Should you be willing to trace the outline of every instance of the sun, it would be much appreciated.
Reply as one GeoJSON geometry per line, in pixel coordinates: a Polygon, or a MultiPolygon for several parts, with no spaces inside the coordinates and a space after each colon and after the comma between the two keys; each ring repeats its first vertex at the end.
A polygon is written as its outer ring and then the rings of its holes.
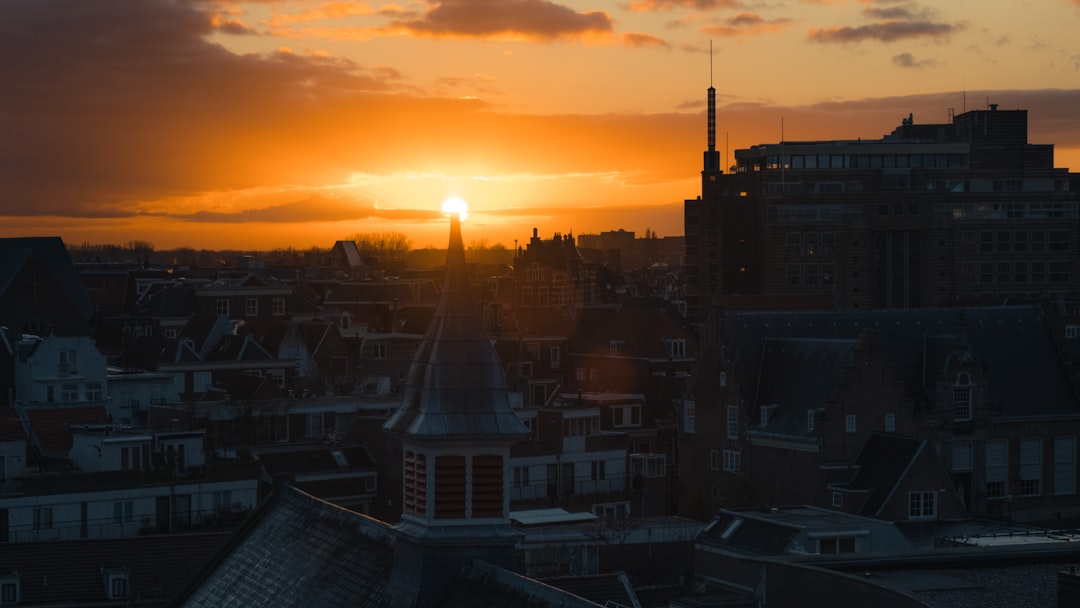
{"type": "Polygon", "coordinates": [[[468,204],[462,199],[456,196],[446,199],[442,204],[441,209],[443,213],[448,214],[457,213],[463,222],[468,216],[468,204]]]}

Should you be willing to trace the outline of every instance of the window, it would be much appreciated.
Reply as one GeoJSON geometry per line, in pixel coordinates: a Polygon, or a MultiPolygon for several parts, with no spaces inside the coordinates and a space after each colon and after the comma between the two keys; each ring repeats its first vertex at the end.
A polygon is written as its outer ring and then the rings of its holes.
{"type": "Polygon", "coordinates": [[[576,380],[580,382],[584,382],[588,380],[588,369],[580,367],[575,369],[575,376],[576,380]]]}
{"type": "Polygon", "coordinates": [[[832,507],[839,508],[843,506],[843,493],[834,491],[832,494],[832,507]]]}
{"type": "Polygon", "coordinates": [[[52,385],[46,385],[45,390],[46,388],[46,402],[51,403],[55,401],[55,387],[52,385]]]}
{"type": "Polygon", "coordinates": [[[741,471],[741,452],[736,450],[724,450],[723,455],[723,470],[727,472],[734,472],[736,473],[741,471]]]}
{"type": "Polygon", "coordinates": [[[814,431],[815,426],[816,414],[815,410],[807,410],[806,415],[806,431],[810,432],[814,431]]]}
{"type": "Polygon", "coordinates": [[[373,359],[380,360],[387,358],[387,345],[384,343],[375,343],[371,345],[371,354],[373,359]]]}
{"type": "Polygon", "coordinates": [[[272,315],[285,315],[285,297],[274,297],[271,302],[272,306],[272,315]]]}
{"type": "Polygon", "coordinates": [[[125,501],[115,501],[113,511],[113,523],[118,524],[129,523],[133,521],[133,501],[129,500],[125,501]]]}
{"type": "Polygon", "coordinates": [[[885,416],[884,428],[885,432],[895,432],[895,414],[891,413],[887,413],[885,416]]]}
{"type": "Polygon", "coordinates": [[[1071,495],[1076,493],[1076,446],[1077,438],[1073,436],[1059,436],[1054,438],[1054,495],[1071,495]]]}
{"type": "Polygon", "coordinates": [[[710,450],[710,470],[717,471],[720,469],[720,455],[719,451],[715,450],[710,450]]]}
{"type": "Polygon", "coordinates": [[[471,515],[478,518],[499,517],[504,516],[504,469],[502,456],[495,454],[475,455],[472,460],[472,490],[471,515]]]}
{"type": "Polygon", "coordinates": [[[968,421],[972,419],[972,386],[970,374],[963,372],[958,374],[953,389],[953,408],[952,406],[953,418],[956,421],[968,421]]]}
{"type": "Polygon", "coordinates": [[[60,375],[73,374],[77,374],[76,355],[76,350],[60,350],[58,353],[58,371],[60,375]]]}
{"type": "Polygon", "coordinates": [[[435,495],[434,516],[439,519],[450,518],[464,518],[466,514],[466,462],[464,456],[450,455],[435,457],[435,495]]]}
{"type": "Polygon", "coordinates": [[[86,389],[86,399],[89,401],[100,401],[103,397],[102,383],[98,382],[90,382],[85,385],[86,389]]]}
{"type": "Polygon", "coordinates": [[[18,575],[8,575],[0,578],[0,604],[17,604],[21,601],[18,575]]]}
{"type": "Polygon", "coordinates": [[[591,463],[591,477],[593,481],[597,481],[606,479],[606,463],[602,460],[598,460],[591,463]]]}
{"type": "Polygon", "coordinates": [[[856,433],[856,415],[845,415],[845,433],[856,433]]]}
{"type": "Polygon", "coordinates": [[[229,300],[222,298],[216,300],[215,305],[215,310],[217,315],[227,317],[229,316],[229,300]]]}
{"type": "Polygon", "coordinates": [[[771,419],[773,414],[777,408],[777,404],[763,405],[760,410],[760,420],[759,424],[763,427],[767,425],[771,419]]]}
{"type": "Polygon", "coordinates": [[[211,385],[211,372],[203,371],[196,371],[193,375],[193,392],[198,393],[203,393],[209,390],[211,385]]]}
{"type": "Polygon", "coordinates": [[[33,530],[47,530],[53,528],[53,512],[52,507],[43,506],[33,507],[33,530]]]}
{"type": "Polygon", "coordinates": [[[1080,325],[1066,325],[1065,330],[1065,337],[1070,340],[1080,338],[1080,325]]]}
{"type": "Polygon", "coordinates": [[[245,316],[258,316],[258,300],[255,298],[245,298],[245,316]]]}
{"type": "Polygon", "coordinates": [[[561,351],[559,347],[555,346],[549,348],[549,361],[551,369],[557,369],[560,367],[561,359],[561,351]]]}
{"type": "Polygon", "coordinates": [[[613,355],[621,354],[625,345],[625,340],[610,340],[609,345],[609,353],[613,355]]]}
{"type": "Polygon", "coordinates": [[[696,425],[695,414],[695,401],[685,400],[683,402],[683,421],[684,433],[689,434],[694,434],[696,425]]]}
{"type": "Polygon", "coordinates": [[[855,539],[851,537],[844,537],[840,538],[823,538],[818,540],[819,549],[819,553],[824,554],[851,553],[855,553],[855,539]]]}
{"type": "MultiPolygon", "coordinates": [[[[427,511],[427,479],[426,454],[409,451],[405,451],[403,461],[404,501],[402,511],[407,513],[425,516],[427,511]]],[[[527,482],[527,468],[526,470],[526,484],[527,482]]]]}
{"type": "Polygon", "coordinates": [[[533,377],[533,363],[530,361],[524,361],[520,363],[520,375],[523,377],[533,377]]]}
{"type": "Polygon", "coordinates": [[[936,515],[936,503],[937,493],[934,491],[915,491],[909,493],[909,506],[908,519],[933,519],[936,515]]]}
{"type": "Polygon", "coordinates": [[[724,370],[719,373],[719,386],[722,387],[726,387],[727,385],[727,374],[724,370]]]}
{"type": "Polygon", "coordinates": [[[1038,438],[1029,438],[1020,440],[1020,470],[1019,493],[1024,496],[1036,496],[1042,493],[1041,483],[1042,467],[1041,459],[1042,441],[1038,438]]]}
{"type": "Polygon", "coordinates": [[[61,384],[61,402],[77,402],[79,399],[79,386],[76,384],[61,384]]]}
{"type": "Polygon", "coordinates": [[[110,599],[115,599],[127,597],[127,578],[123,576],[113,576],[109,578],[110,588],[110,599]]]}
{"type": "Polygon", "coordinates": [[[529,467],[514,467],[513,474],[513,485],[516,487],[524,487],[529,485],[529,467]]]}
{"type": "Polygon", "coordinates": [[[728,439],[738,439],[739,433],[739,408],[735,405],[728,405],[726,409],[727,414],[726,423],[726,435],[728,439]]]}
{"type": "Polygon", "coordinates": [[[612,417],[612,425],[617,428],[625,427],[640,426],[640,419],[641,409],[640,405],[629,405],[625,406],[611,407],[612,417]]]}
{"type": "Polygon", "coordinates": [[[993,440],[986,442],[984,447],[985,455],[985,476],[986,484],[985,489],[987,498],[1002,498],[1006,496],[1007,486],[1007,459],[1008,445],[1007,440],[993,440]]]}
{"type": "Polygon", "coordinates": [[[972,445],[969,443],[955,444],[952,447],[952,471],[965,471],[973,469],[973,460],[972,445]]]}
{"type": "Polygon", "coordinates": [[[673,339],[669,338],[664,340],[667,353],[669,357],[677,358],[686,356],[686,343],[685,339],[677,338],[679,339],[673,339]]]}
{"type": "Polygon", "coordinates": [[[164,331],[164,337],[167,339],[176,339],[178,333],[175,328],[166,328],[164,331]]]}
{"type": "Polygon", "coordinates": [[[307,436],[320,436],[323,434],[324,422],[323,414],[321,412],[316,414],[309,414],[308,419],[308,423],[307,436]]]}

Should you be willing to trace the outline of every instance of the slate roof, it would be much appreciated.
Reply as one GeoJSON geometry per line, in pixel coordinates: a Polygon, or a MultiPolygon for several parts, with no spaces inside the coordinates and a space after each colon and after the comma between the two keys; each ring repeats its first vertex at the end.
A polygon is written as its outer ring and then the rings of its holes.
{"type": "Polygon", "coordinates": [[[868,491],[868,497],[860,511],[861,515],[872,517],[878,514],[893,491],[903,479],[915,459],[926,445],[925,441],[903,436],[874,432],[855,459],[857,471],[847,486],[852,489],[868,491]]]}
{"type": "MultiPolygon", "coordinates": [[[[54,318],[55,328],[58,332],[73,335],[84,335],[94,312],[94,308],[83,286],[80,278],[63,242],[60,237],[21,237],[17,238],[0,238],[0,300],[16,286],[12,284],[26,266],[37,265],[45,270],[65,299],[67,303],[45,302],[40,305],[45,312],[66,317],[74,311],[76,318],[54,318]]],[[[13,319],[7,319],[7,323],[12,323],[13,319]]]]}
{"type": "Polygon", "coordinates": [[[783,554],[800,531],[801,527],[756,518],[744,517],[736,513],[722,511],[706,529],[700,538],[709,541],[752,553],[768,555],[778,555],[783,554]],[[725,539],[721,536],[736,519],[742,520],[736,529],[725,539]]]}
{"type": "Polygon", "coordinates": [[[670,302],[659,298],[644,297],[629,299],[617,306],[586,307],[582,309],[579,323],[568,344],[569,351],[577,353],[609,354],[611,340],[620,340],[624,342],[621,352],[624,356],[652,359],[666,359],[668,355],[665,338],[682,338],[687,340],[687,356],[693,356],[692,334],[682,326],[682,319],[670,302]]]}
{"type": "MultiPolygon", "coordinates": [[[[320,500],[286,485],[272,498],[242,530],[206,573],[177,599],[180,606],[257,606],[380,607],[395,608],[414,606],[423,591],[422,566],[406,548],[403,535],[383,522],[320,500]]],[[[534,607],[591,607],[595,604],[527,578],[481,562],[463,563],[460,571],[431,606],[440,608],[513,606],[534,607]]]]}
{"type": "Polygon", "coordinates": [[[844,380],[845,371],[853,362],[853,350],[859,345],[857,340],[813,339],[783,339],[765,338],[756,401],[757,406],[777,405],[763,430],[773,433],[816,437],[815,433],[806,429],[806,411],[823,407],[825,403],[837,399],[839,383],[844,380]]]}
{"type": "Polygon", "coordinates": [[[944,356],[936,353],[966,332],[975,357],[983,367],[989,382],[988,395],[1003,416],[1019,416],[1080,412],[1080,403],[1052,336],[1050,325],[1042,309],[1036,306],[1003,306],[947,309],[916,309],[727,313],[724,322],[724,338],[727,352],[745,386],[757,387],[767,338],[857,339],[862,332],[873,332],[875,347],[885,352],[908,396],[918,403],[928,399],[944,356]]]}
{"type": "Polygon", "coordinates": [[[229,537],[228,533],[199,533],[179,535],[158,535],[66,541],[39,541],[20,543],[5,543],[0,554],[0,574],[18,572],[22,600],[19,605],[81,606],[94,605],[162,605],[192,581],[225,545],[229,537]],[[127,570],[129,600],[107,603],[102,568],[127,570]]]}
{"type": "Polygon", "coordinates": [[[401,406],[383,427],[391,432],[419,437],[464,438],[496,438],[510,441],[528,436],[530,432],[517,417],[509,404],[505,377],[497,353],[485,334],[479,309],[472,297],[464,255],[460,219],[452,215],[445,281],[434,318],[419,346],[410,367],[401,406]]]}

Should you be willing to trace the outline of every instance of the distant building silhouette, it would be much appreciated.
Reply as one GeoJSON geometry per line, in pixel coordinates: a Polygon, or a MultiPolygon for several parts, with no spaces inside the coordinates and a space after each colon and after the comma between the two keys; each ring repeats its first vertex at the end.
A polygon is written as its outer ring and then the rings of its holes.
{"type": "Polygon", "coordinates": [[[685,201],[686,273],[685,283],[688,316],[699,319],[734,296],[769,295],[808,298],[821,305],[843,308],[899,308],[1049,299],[1062,307],[1078,299],[1078,217],[1079,181],[1065,169],[1053,168],[1053,145],[1027,143],[1027,110],[999,110],[996,105],[959,114],[946,124],[917,124],[910,114],[893,132],[877,140],[780,141],[735,151],[735,164],[727,174],[720,169],[714,147],[715,93],[709,88],[709,149],[705,153],[701,197],[685,201]]]}

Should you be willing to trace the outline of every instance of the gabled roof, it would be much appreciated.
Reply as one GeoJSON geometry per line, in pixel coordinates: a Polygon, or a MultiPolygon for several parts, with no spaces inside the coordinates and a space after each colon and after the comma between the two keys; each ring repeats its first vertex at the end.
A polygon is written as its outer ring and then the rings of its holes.
{"type": "Polygon", "coordinates": [[[349,240],[340,240],[335,242],[332,249],[332,253],[342,255],[348,266],[353,268],[357,268],[363,266],[363,260],[357,246],[356,242],[349,240]]]}
{"type": "Polygon", "coordinates": [[[925,441],[903,436],[874,432],[855,459],[856,471],[847,488],[868,491],[868,497],[860,511],[861,515],[873,517],[877,515],[910,469],[914,461],[925,446],[925,441]]]}
{"type": "MultiPolygon", "coordinates": [[[[63,296],[64,302],[42,302],[39,307],[52,312],[52,321],[58,332],[79,335],[84,334],[95,311],[63,242],[60,237],[22,237],[18,238],[0,238],[0,300],[26,301],[19,297],[6,298],[16,286],[12,283],[27,267],[43,268],[63,296]]],[[[12,323],[14,319],[6,319],[5,323],[12,323]]]]}
{"type": "Polygon", "coordinates": [[[435,316],[417,351],[409,371],[401,406],[383,427],[394,433],[420,437],[484,438],[512,441],[530,433],[511,409],[503,370],[496,352],[484,331],[479,309],[472,298],[465,261],[459,217],[452,216],[445,280],[435,316]]]}

